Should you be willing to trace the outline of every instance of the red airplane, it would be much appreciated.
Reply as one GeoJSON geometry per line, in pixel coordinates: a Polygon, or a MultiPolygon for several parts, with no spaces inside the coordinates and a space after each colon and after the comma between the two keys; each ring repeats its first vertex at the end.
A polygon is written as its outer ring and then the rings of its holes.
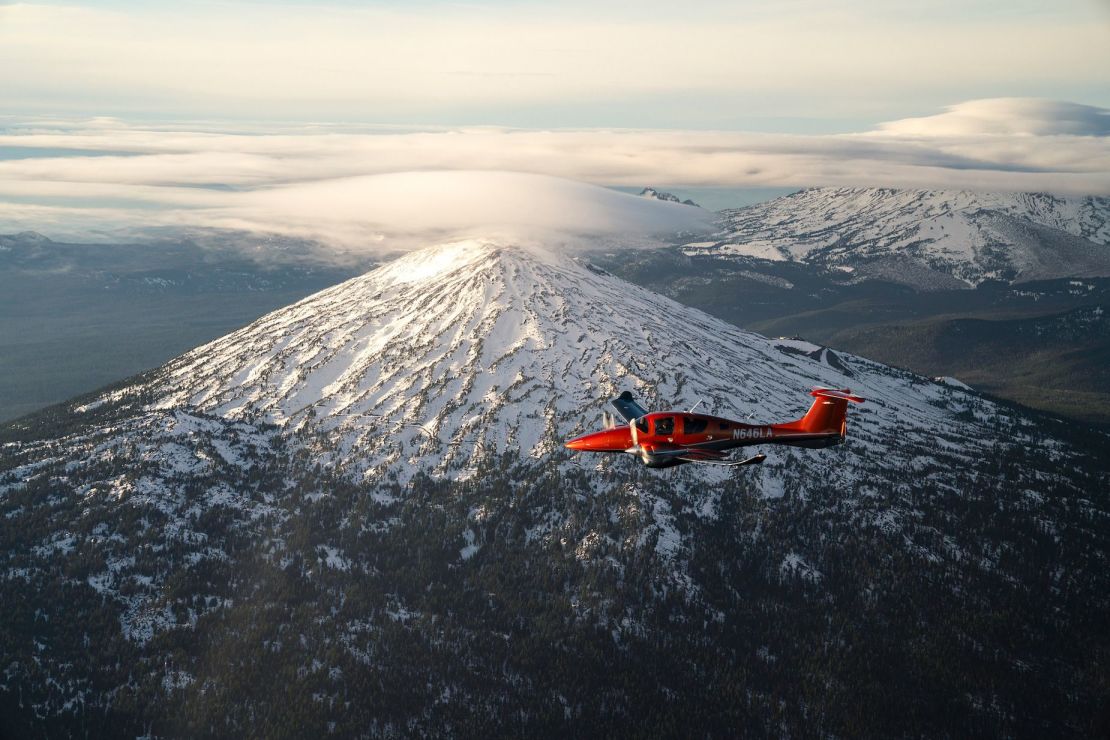
{"type": "Polygon", "coordinates": [[[677,411],[669,411],[649,413],[633,400],[631,393],[626,391],[610,402],[627,424],[618,427],[607,415],[606,429],[572,439],[564,446],[577,451],[630,453],[637,455],[648,468],[662,468],[692,463],[735,467],[763,462],[767,456],[760,454],[740,460],[729,460],[726,451],[735,448],[768,443],[810,448],[824,448],[842,443],[845,439],[848,402],[861,403],[865,400],[845,390],[817,388],[810,393],[815,399],[808,412],[798,420],[779,424],[753,425],[714,416],[677,411]]]}

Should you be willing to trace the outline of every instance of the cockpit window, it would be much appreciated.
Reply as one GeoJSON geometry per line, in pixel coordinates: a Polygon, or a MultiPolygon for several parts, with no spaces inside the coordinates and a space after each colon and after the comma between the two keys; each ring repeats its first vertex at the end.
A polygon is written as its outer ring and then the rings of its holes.
{"type": "Polygon", "coordinates": [[[674,433],[674,417],[662,417],[655,420],[655,434],[660,435],[669,435],[674,433]]]}
{"type": "Polygon", "coordinates": [[[697,434],[705,431],[708,425],[708,420],[687,416],[683,418],[683,434],[697,434]]]}
{"type": "Polygon", "coordinates": [[[648,433],[648,422],[645,416],[637,419],[635,423],[638,430],[643,433],[648,433]]]}

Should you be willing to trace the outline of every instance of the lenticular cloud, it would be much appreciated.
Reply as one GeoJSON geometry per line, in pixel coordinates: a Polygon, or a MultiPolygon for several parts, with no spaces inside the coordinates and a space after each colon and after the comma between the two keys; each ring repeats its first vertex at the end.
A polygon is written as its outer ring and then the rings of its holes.
{"type": "Polygon", "coordinates": [[[306,236],[328,236],[347,243],[374,234],[393,241],[430,236],[453,238],[497,236],[527,241],[534,238],[587,236],[620,237],[631,240],[702,231],[711,227],[711,215],[699,208],[641,198],[593,185],[544,175],[496,171],[437,171],[395,173],[303,183],[243,193],[229,207],[210,211],[209,218],[226,220],[227,225],[299,233],[306,236]]]}
{"type": "Polygon", "coordinates": [[[879,130],[892,134],[922,136],[1027,135],[1032,136],[1110,136],[1110,111],[1097,107],[1062,101],[1026,98],[996,98],[969,101],[948,107],[945,112],[930,116],[904,119],[881,124],[879,130]]]}

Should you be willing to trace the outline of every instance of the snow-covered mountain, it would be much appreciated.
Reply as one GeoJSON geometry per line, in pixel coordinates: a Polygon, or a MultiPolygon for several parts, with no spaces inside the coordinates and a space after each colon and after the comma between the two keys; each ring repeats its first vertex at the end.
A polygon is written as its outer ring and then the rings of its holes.
{"type": "MultiPolygon", "coordinates": [[[[946,447],[966,455],[986,454],[995,443],[972,424],[952,424],[953,416],[973,410],[977,421],[1021,426],[1021,420],[975,397],[958,394],[860,358],[830,352],[799,356],[794,341],[763,338],[606,275],[573,259],[540,249],[465,242],[423,250],[262,318],[251,325],[172,361],[143,391],[154,395],[153,409],[192,409],[235,421],[263,421],[327,436],[328,444],[316,453],[345,471],[371,477],[393,469],[403,480],[419,470],[454,478],[470,475],[479,456],[511,454],[538,460],[560,449],[560,441],[596,423],[606,400],[629,388],[655,408],[687,407],[700,400],[723,413],[758,415],[761,420],[797,418],[808,405],[807,391],[814,386],[849,387],[872,401],[852,417],[853,443],[838,457],[835,475],[849,481],[878,451],[878,441],[897,428],[905,450],[883,449],[889,460],[910,466],[924,448],[946,447]]],[[[786,452],[765,468],[768,484],[797,460],[786,452]]],[[[801,457],[823,467],[829,461],[805,452],[801,457]]]]}
{"type": "Polygon", "coordinates": [[[722,230],[710,240],[687,245],[687,252],[751,257],[770,260],[795,260],[926,288],[973,286],[987,280],[1024,281],[1064,277],[1110,276],[1110,198],[1063,196],[1040,193],[988,193],[867,188],[813,188],[750,207],[723,212],[722,230]]]}
{"type": "Polygon", "coordinates": [[[16,247],[32,246],[52,243],[49,238],[37,232],[31,231],[27,231],[13,234],[0,234],[0,251],[6,251],[16,247]]]}
{"type": "MultiPolygon", "coordinates": [[[[891,724],[970,668],[999,670],[1005,681],[941,693],[940,709],[959,707],[986,727],[1017,728],[1033,711],[1013,698],[1030,689],[1083,708],[1096,699],[1074,688],[1082,667],[1059,656],[1077,633],[1059,628],[1060,610],[1078,599],[1097,612],[1105,601],[1105,532],[1087,525],[1110,507],[1092,482],[1102,475],[1090,452],[1056,425],[952,386],[797,340],[753,335],[550,249],[470,241],[427,248],[282,309],[148,373],[5,430],[0,463],[0,597],[12,614],[0,628],[0,712],[23,710],[72,730],[104,717],[173,734],[330,725],[350,734],[467,734],[467,728],[554,732],[582,722],[603,734],[632,734],[667,721],[709,735],[740,726],[832,730],[876,699],[845,666],[904,661],[903,647],[944,658],[925,672],[896,671],[891,724]],[[869,400],[850,412],[848,443],[825,451],[769,448],[769,461],[755,470],[682,467],[660,475],[630,457],[573,457],[560,441],[597,425],[606,399],[627,388],[655,408],[705,404],[720,414],[776,421],[801,415],[813,385],[848,387],[869,400]],[[1004,602],[1026,645],[975,631],[1004,602]],[[800,691],[799,680],[815,669],[821,692],[800,691]],[[923,605],[907,622],[905,603],[923,605]]],[[[942,730],[949,712],[938,710],[914,731],[942,730]]],[[[1092,640],[1091,619],[1074,627],[1092,640]]]]}
{"type": "Polygon", "coordinates": [[[650,199],[678,203],[689,206],[700,207],[697,203],[690,199],[683,200],[671,193],[663,191],[659,191],[651,187],[644,187],[638,196],[650,199]]]}

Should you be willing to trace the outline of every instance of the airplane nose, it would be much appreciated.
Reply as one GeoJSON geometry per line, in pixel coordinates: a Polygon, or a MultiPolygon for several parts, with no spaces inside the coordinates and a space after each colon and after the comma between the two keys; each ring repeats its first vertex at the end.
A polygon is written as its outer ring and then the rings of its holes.
{"type": "Polygon", "coordinates": [[[580,436],[564,443],[567,448],[579,451],[604,452],[622,452],[631,445],[631,437],[627,428],[619,428],[600,431],[580,436]]]}

